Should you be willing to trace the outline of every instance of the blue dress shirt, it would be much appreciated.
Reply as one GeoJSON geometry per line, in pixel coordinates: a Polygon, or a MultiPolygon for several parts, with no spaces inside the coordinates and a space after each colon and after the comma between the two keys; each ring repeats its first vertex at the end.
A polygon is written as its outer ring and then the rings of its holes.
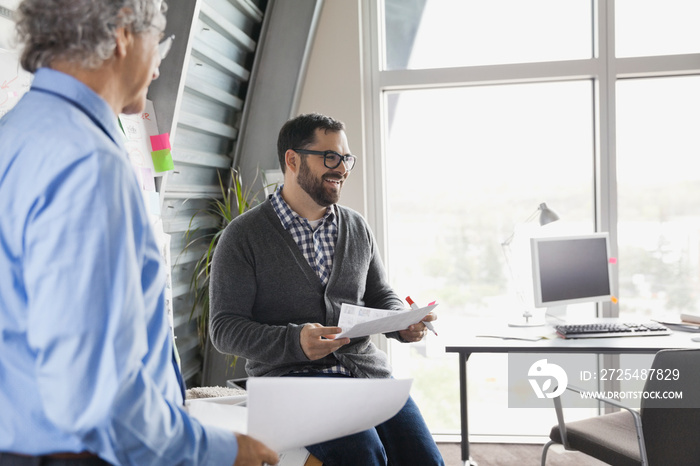
{"type": "Polygon", "coordinates": [[[116,118],[108,104],[87,86],[67,75],[50,69],[39,69],[30,90],[0,122],[0,451],[37,455],[49,453],[91,451],[113,464],[154,465],[202,464],[232,465],[238,450],[233,432],[204,426],[187,415],[172,360],[173,346],[164,299],[165,272],[133,170],[128,160],[116,118]]]}

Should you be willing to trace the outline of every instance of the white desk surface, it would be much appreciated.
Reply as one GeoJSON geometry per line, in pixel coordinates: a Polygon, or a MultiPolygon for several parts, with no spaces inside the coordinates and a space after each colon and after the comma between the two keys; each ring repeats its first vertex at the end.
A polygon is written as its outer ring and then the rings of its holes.
{"type": "Polygon", "coordinates": [[[691,338],[700,334],[687,332],[675,331],[670,335],[656,336],[632,336],[604,338],[572,339],[567,340],[557,337],[551,326],[523,328],[515,327],[510,327],[504,322],[476,319],[473,326],[465,330],[460,338],[446,342],[445,348],[447,352],[468,353],[482,352],[491,353],[514,352],[534,352],[629,353],[654,353],[661,349],[676,348],[700,348],[700,342],[693,342],[691,338]],[[534,341],[525,338],[536,338],[543,335],[545,338],[534,341]]]}
{"type": "Polygon", "coordinates": [[[678,332],[663,336],[646,336],[576,339],[567,340],[557,337],[551,326],[525,328],[509,327],[506,322],[482,319],[475,319],[470,322],[469,328],[465,328],[460,336],[445,341],[445,352],[459,353],[460,370],[460,410],[461,426],[460,431],[461,457],[464,464],[475,465],[470,459],[469,446],[467,377],[467,363],[471,354],[476,353],[575,353],[598,354],[653,354],[663,349],[700,348],[700,342],[692,342],[691,337],[700,335],[700,333],[678,332]],[[517,338],[528,338],[546,335],[546,338],[530,341],[517,338]]]}

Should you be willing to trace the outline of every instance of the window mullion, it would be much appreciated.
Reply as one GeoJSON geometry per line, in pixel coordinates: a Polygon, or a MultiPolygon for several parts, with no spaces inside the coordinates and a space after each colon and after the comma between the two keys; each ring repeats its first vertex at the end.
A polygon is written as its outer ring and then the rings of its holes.
{"type": "MultiPolygon", "coordinates": [[[[598,54],[601,58],[600,62],[601,68],[596,87],[596,114],[598,118],[596,130],[598,137],[598,146],[596,150],[595,190],[596,220],[596,230],[610,232],[611,240],[611,253],[615,258],[618,252],[617,239],[617,206],[616,173],[615,102],[615,85],[616,79],[614,1],[598,0],[598,54]]],[[[603,303],[602,308],[602,316],[617,316],[619,312],[618,305],[610,303],[603,303]]],[[[617,270],[613,274],[613,281],[614,289],[618,289],[617,285],[618,281],[617,270]]]]}

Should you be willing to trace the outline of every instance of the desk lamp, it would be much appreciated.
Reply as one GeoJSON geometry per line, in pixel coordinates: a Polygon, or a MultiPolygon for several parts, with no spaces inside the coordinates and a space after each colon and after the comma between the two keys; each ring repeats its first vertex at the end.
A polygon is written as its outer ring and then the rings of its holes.
{"type": "MultiPolygon", "coordinates": [[[[539,215],[539,225],[543,226],[559,220],[559,216],[544,203],[541,203],[535,211],[522,223],[525,224],[530,222],[539,215]]],[[[522,302],[522,293],[517,289],[518,285],[514,275],[510,260],[510,246],[514,238],[516,230],[514,229],[510,236],[501,243],[503,250],[507,266],[509,270],[511,277],[516,287],[516,291],[522,302]]],[[[530,326],[541,326],[545,324],[541,323],[531,322],[530,320],[533,316],[527,307],[523,313],[524,322],[509,323],[509,326],[525,327],[530,326]]]]}

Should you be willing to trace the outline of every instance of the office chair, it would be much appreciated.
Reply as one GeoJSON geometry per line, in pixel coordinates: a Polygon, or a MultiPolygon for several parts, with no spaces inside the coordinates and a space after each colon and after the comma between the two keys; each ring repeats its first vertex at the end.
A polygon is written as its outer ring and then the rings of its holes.
{"type": "MultiPolygon", "coordinates": [[[[661,350],[656,354],[652,364],[655,374],[672,374],[672,369],[678,369],[678,380],[658,380],[655,376],[646,380],[643,391],[647,393],[672,391],[682,393],[683,399],[652,399],[642,398],[639,412],[613,400],[599,399],[605,403],[621,408],[621,411],[572,422],[564,423],[560,397],[554,399],[558,423],[550,431],[550,441],[543,448],[541,465],[545,466],[547,451],[552,444],[561,444],[568,450],[576,450],[615,466],[639,465],[646,466],[669,465],[679,466],[700,464],[700,372],[700,349],[661,350]]],[[[566,388],[581,393],[581,389],[570,386],[566,388]]]]}

